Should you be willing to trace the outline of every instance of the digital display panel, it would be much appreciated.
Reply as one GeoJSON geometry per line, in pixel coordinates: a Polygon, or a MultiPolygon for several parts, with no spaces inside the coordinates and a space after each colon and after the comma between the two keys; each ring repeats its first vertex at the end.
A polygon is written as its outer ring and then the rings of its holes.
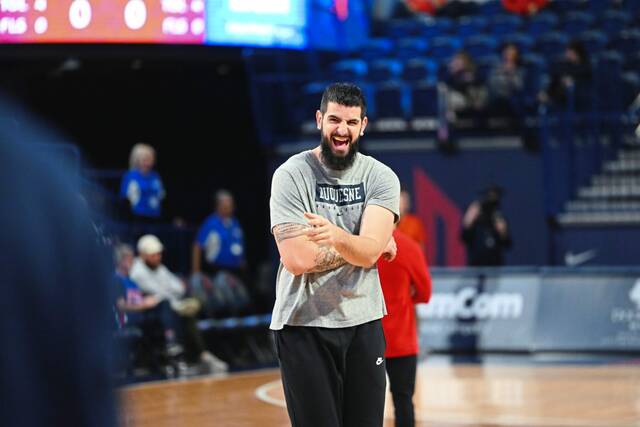
{"type": "Polygon", "coordinates": [[[306,44],[306,28],[305,0],[210,0],[207,12],[207,42],[217,44],[224,44],[302,47],[306,44]]]}
{"type": "Polygon", "coordinates": [[[148,43],[245,45],[306,48],[307,0],[0,0],[0,43],[148,43]]]}

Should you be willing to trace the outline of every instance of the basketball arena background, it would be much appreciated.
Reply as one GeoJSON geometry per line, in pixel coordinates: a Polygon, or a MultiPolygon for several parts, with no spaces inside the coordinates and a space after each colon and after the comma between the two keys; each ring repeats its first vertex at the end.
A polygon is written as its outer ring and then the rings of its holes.
{"type": "MultiPolygon", "coordinates": [[[[319,144],[315,116],[324,87],[333,81],[351,81],[362,87],[367,97],[370,124],[360,149],[390,166],[413,197],[411,210],[426,230],[425,250],[434,283],[432,302],[417,306],[422,357],[443,356],[474,364],[489,356],[521,356],[526,363],[552,359],[558,363],[635,363],[640,353],[640,1],[628,0],[473,1],[317,0],[0,0],[0,87],[4,143],[17,144],[71,176],[63,190],[81,196],[108,251],[119,241],[134,245],[141,224],[124,212],[120,188],[132,147],[141,141],[156,148],[156,168],[166,189],[161,217],[143,228],[161,238],[167,267],[192,284],[192,245],[200,225],[211,212],[212,194],[223,188],[234,194],[237,217],[244,231],[249,304],[241,309],[223,309],[199,318],[198,327],[215,355],[230,365],[229,376],[278,367],[268,329],[278,257],[269,226],[270,179],[274,169],[291,155],[319,144]],[[501,209],[513,241],[502,266],[470,267],[461,234],[464,213],[484,189],[497,185],[502,189],[501,209]],[[519,84],[495,106],[493,74],[502,64],[505,44],[518,48],[519,84]],[[452,64],[461,51],[470,59],[472,78],[460,86],[452,64]],[[579,73],[567,66],[567,51],[578,45],[582,56],[579,73]]],[[[136,332],[109,331],[117,356],[112,380],[119,385],[170,380],[179,374],[139,372],[127,365],[136,332]]],[[[18,193],[34,189],[12,185],[15,176],[5,176],[2,210],[11,211],[20,203],[18,193]]],[[[640,425],[640,405],[626,419],[572,425],[640,425]]],[[[486,425],[544,425],[538,422],[505,424],[485,419],[486,425]]],[[[26,242],[38,254],[40,236],[26,242]]],[[[51,342],[28,351],[47,353],[51,342]]],[[[635,377],[632,390],[640,397],[640,381],[635,377]]],[[[16,337],[7,329],[3,347],[16,337]]],[[[474,425],[474,420],[443,420],[474,425]]],[[[3,241],[2,253],[14,253],[3,241]]]]}

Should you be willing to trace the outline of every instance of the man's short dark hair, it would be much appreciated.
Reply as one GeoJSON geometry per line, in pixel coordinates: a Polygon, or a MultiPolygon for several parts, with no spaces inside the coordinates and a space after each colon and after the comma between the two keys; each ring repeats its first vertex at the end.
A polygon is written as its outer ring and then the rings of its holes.
{"type": "Polygon", "coordinates": [[[363,92],[358,86],[350,83],[333,83],[326,88],[323,94],[321,102],[320,111],[324,114],[327,110],[329,101],[337,104],[349,107],[361,107],[361,119],[366,115],[366,104],[363,92]]]}

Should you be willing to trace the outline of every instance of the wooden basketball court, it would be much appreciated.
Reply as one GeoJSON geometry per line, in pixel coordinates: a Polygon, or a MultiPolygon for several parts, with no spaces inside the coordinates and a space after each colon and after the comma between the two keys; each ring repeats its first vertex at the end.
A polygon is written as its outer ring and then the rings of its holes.
{"type": "MultiPolygon", "coordinates": [[[[490,427],[640,427],[640,366],[636,364],[595,365],[451,364],[424,363],[419,366],[415,399],[417,427],[461,427],[465,426],[490,427]]],[[[122,392],[122,424],[126,426],[152,427],[173,426],[283,427],[289,425],[278,370],[267,370],[225,376],[163,382],[127,387],[122,392]]],[[[393,427],[393,412],[388,395],[385,427],[393,427]]]]}

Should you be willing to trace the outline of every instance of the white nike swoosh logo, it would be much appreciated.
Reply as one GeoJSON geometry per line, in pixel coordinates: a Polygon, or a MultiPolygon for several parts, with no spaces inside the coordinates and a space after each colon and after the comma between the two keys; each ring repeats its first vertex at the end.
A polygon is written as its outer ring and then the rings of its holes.
{"type": "Polygon", "coordinates": [[[597,254],[597,250],[593,249],[587,251],[575,254],[571,253],[572,252],[567,252],[565,256],[565,264],[568,266],[577,266],[586,262],[594,258],[597,254]]]}

